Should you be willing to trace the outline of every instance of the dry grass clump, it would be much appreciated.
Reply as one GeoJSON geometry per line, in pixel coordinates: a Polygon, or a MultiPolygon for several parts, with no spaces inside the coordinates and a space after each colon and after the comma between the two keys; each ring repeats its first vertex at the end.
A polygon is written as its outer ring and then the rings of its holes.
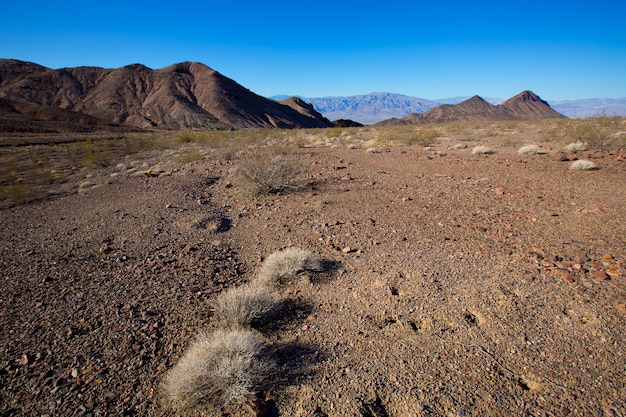
{"type": "Polygon", "coordinates": [[[306,271],[323,271],[323,266],[319,259],[315,258],[312,251],[291,248],[273,253],[266,258],[259,271],[257,278],[257,282],[270,288],[283,285],[289,280],[296,277],[298,273],[306,271]]]}
{"type": "Polygon", "coordinates": [[[244,402],[253,396],[264,383],[274,367],[272,362],[262,357],[263,346],[256,334],[249,330],[239,329],[235,330],[219,330],[209,334],[200,334],[194,341],[175,367],[171,369],[164,382],[164,391],[167,403],[177,411],[214,412],[222,407],[244,402]]]}
{"type": "Polygon", "coordinates": [[[276,193],[288,189],[293,189],[297,188],[294,182],[295,175],[297,172],[287,148],[283,148],[275,146],[254,146],[242,153],[237,172],[242,187],[254,195],[276,193]]]}
{"type": "Polygon", "coordinates": [[[274,311],[277,301],[271,292],[279,285],[303,271],[323,271],[323,264],[312,252],[298,249],[288,249],[270,254],[261,267],[257,279],[248,284],[222,292],[212,303],[214,314],[220,329],[212,333],[203,333],[194,340],[188,350],[180,360],[168,373],[163,385],[164,394],[167,404],[177,412],[212,413],[219,412],[220,408],[238,404],[250,403],[261,390],[270,377],[274,367],[272,361],[264,357],[264,346],[258,335],[248,328],[255,322],[262,322],[274,311]]]}
{"type": "Polygon", "coordinates": [[[580,141],[572,143],[571,143],[565,146],[564,150],[571,152],[583,151],[587,150],[587,148],[586,144],[580,141]]]}
{"type": "Polygon", "coordinates": [[[519,154],[535,155],[540,152],[540,148],[536,145],[526,145],[519,148],[518,151],[519,154]]]}
{"type": "Polygon", "coordinates": [[[215,316],[222,327],[230,329],[235,329],[249,326],[258,321],[262,321],[265,318],[274,310],[275,304],[275,299],[266,287],[252,284],[248,284],[233,288],[221,293],[212,304],[215,316]]]}
{"type": "Polygon", "coordinates": [[[492,149],[488,147],[484,146],[477,146],[472,149],[472,154],[476,155],[477,154],[492,154],[496,152],[492,149]]]}
{"type": "Polygon", "coordinates": [[[590,161],[586,160],[576,160],[571,163],[569,169],[574,170],[584,171],[587,170],[593,170],[598,169],[597,165],[594,163],[590,161]]]}

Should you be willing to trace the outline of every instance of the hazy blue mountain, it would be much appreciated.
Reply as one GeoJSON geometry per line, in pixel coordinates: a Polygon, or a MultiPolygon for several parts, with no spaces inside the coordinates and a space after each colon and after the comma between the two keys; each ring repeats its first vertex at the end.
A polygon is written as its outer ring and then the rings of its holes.
{"type": "MultiPolygon", "coordinates": [[[[470,98],[466,96],[436,99],[432,100],[385,92],[376,92],[371,94],[342,97],[309,98],[297,96],[306,102],[311,103],[317,111],[321,113],[330,120],[349,119],[365,124],[372,124],[392,118],[401,119],[413,113],[422,114],[433,108],[443,104],[454,105],[464,102],[470,98]]],[[[620,99],[590,99],[559,101],[548,101],[551,107],[558,112],[571,118],[596,116],[600,114],[626,116],[626,98],[620,99]]],[[[488,97],[483,99],[490,104],[497,105],[504,103],[505,99],[488,97]]],[[[275,100],[283,100],[290,96],[283,95],[270,97],[275,100]]]]}
{"type": "MultiPolygon", "coordinates": [[[[348,119],[356,121],[364,124],[373,124],[393,117],[401,118],[413,113],[422,113],[442,103],[435,101],[398,94],[383,92],[375,92],[370,94],[345,97],[302,98],[303,100],[312,104],[318,112],[322,113],[327,118],[331,120],[348,119]]],[[[280,100],[284,96],[275,96],[271,99],[280,100]]]]}
{"type": "Polygon", "coordinates": [[[604,114],[608,116],[626,116],[626,98],[619,99],[586,99],[576,100],[554,101],[549,101],[550,106],[560,113],[572,118],[581,118],[598,116],[604,114]]]}

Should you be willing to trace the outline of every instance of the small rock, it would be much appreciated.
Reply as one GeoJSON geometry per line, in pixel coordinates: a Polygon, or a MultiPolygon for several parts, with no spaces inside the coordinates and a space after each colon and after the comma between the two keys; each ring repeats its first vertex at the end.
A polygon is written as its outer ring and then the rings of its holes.
{"type": "Polygon", "coordinates": [[[609,407],[605,407],[603,408],[604,414],[605,416],[610,417],[615,417],[615,410],[609,407]]]}
{"type": "Polygon", "coordinates": [[[497,195],[504,195],[505,193],[505,188],[503,187],[498,187],[497,189],[496,187],[496,191],[495,189],[497,195]]]}
{"type": "Polygon", "coordinates": [[[351,249],[348,245],[346,248],[345,246],[342,250],[342,252],[347,254],[348,253],[352,252],[352,247],[351,249]]]}
{"type": "Polygon", "coordinates": [[[566,270],[562,270],[558,272],[561,274],[562,278],[569,282],[570,283],[574,283],[576,277],[568,271],[566,270]]]}
{"type": "Polygon", "coordinates": [[[609,277],[606,273],[606,272],[599,270],[592,270],[590,273],[593,277],[601,281],[603,281],[609,279],[609,277]]]}
{"type": "Polygon", "coordinates": [[[21,366],[25,366],[29,364],[30,360],[27,354],[23,354],[20,359],[19,362],[19,363],[21,366]]]}

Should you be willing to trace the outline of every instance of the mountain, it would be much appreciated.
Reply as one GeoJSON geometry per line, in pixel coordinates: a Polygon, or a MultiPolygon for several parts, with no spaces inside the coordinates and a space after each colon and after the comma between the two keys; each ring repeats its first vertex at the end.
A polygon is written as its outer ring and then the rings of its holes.
{"type": "Polygon", "coordinates": [[[569,117],[578,118],[595,117],[600,115],[613,116],[626,116],[626,98],[622,98],[620,99],[585,99],[577,100],[555,101],[548,101],[552,108],[569,117]]]}
{"type": "Polygon", "coordinates": [[[445,104],[441,105],[421,114],[415,113],[400,119],[394,118],[377,123],[382,126],[414,124],[441,123],[464,121],[487,121],[562,118],[566,117],[551,108],[548,103],[530,91],[524,91],[498,105],[491,104],[477,95],[458,104],[445,104]]]}
{"type": "Polygon", "coordinates": [[[116,69],[107,69],[96,67],[82,67],[53,70],[33,63],[5,59],[0,61],[0,114],[4,114],[15,120],[22,119],[32,124],[45,120],[56,123],[79,124],[87,120],[95,126],[123,126],[136,128],[187,129],[306,128],[331,127],[332,123],[301,100],[292,100],[285,104],[259,96],[204,64],[193,62],[185,62],[154,70],[140,64],[135,64],[116,69]]]}
{"type": "MultiPolygon", "coordinates": [[[[343,97],[306,98],[300,97],[305,101],[311,103],[317,110],[330,120],[345,119],[353,120],[363,124],[372,124],[393,117],[403,117],[413,113],[422,113],[440,104],[439,102],[397,94],[382,92],[374,92],[369,94],[343,97]]],[[[282,99],[286,96],[273,96],[272,98],[278,100],[282,99]]]]}

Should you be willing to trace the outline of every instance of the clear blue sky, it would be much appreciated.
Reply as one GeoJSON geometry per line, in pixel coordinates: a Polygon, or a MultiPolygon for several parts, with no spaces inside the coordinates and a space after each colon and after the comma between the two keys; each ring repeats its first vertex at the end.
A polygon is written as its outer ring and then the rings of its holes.
{"type": "Polygon", "coordinates": [[[374,3],[319,0],[315,1],[234,1],[218,0],[166,2],[137,0],[96,2],[84,1],[18,1],[0,0],[0,57],[30,61],[52,68],[83,66],[119,67],[133,63],[141,63],[155,69],[184,61],[200,61],[260,95],[295,94],[310,97],[343,96],[385,91],[432,99],[479,94],[485,97],[509,98],[526,88],[548,100],[626,97],[626,0],[567,1],[534,0],[519,2],[499,1],[379,1],[374,3]]]}

